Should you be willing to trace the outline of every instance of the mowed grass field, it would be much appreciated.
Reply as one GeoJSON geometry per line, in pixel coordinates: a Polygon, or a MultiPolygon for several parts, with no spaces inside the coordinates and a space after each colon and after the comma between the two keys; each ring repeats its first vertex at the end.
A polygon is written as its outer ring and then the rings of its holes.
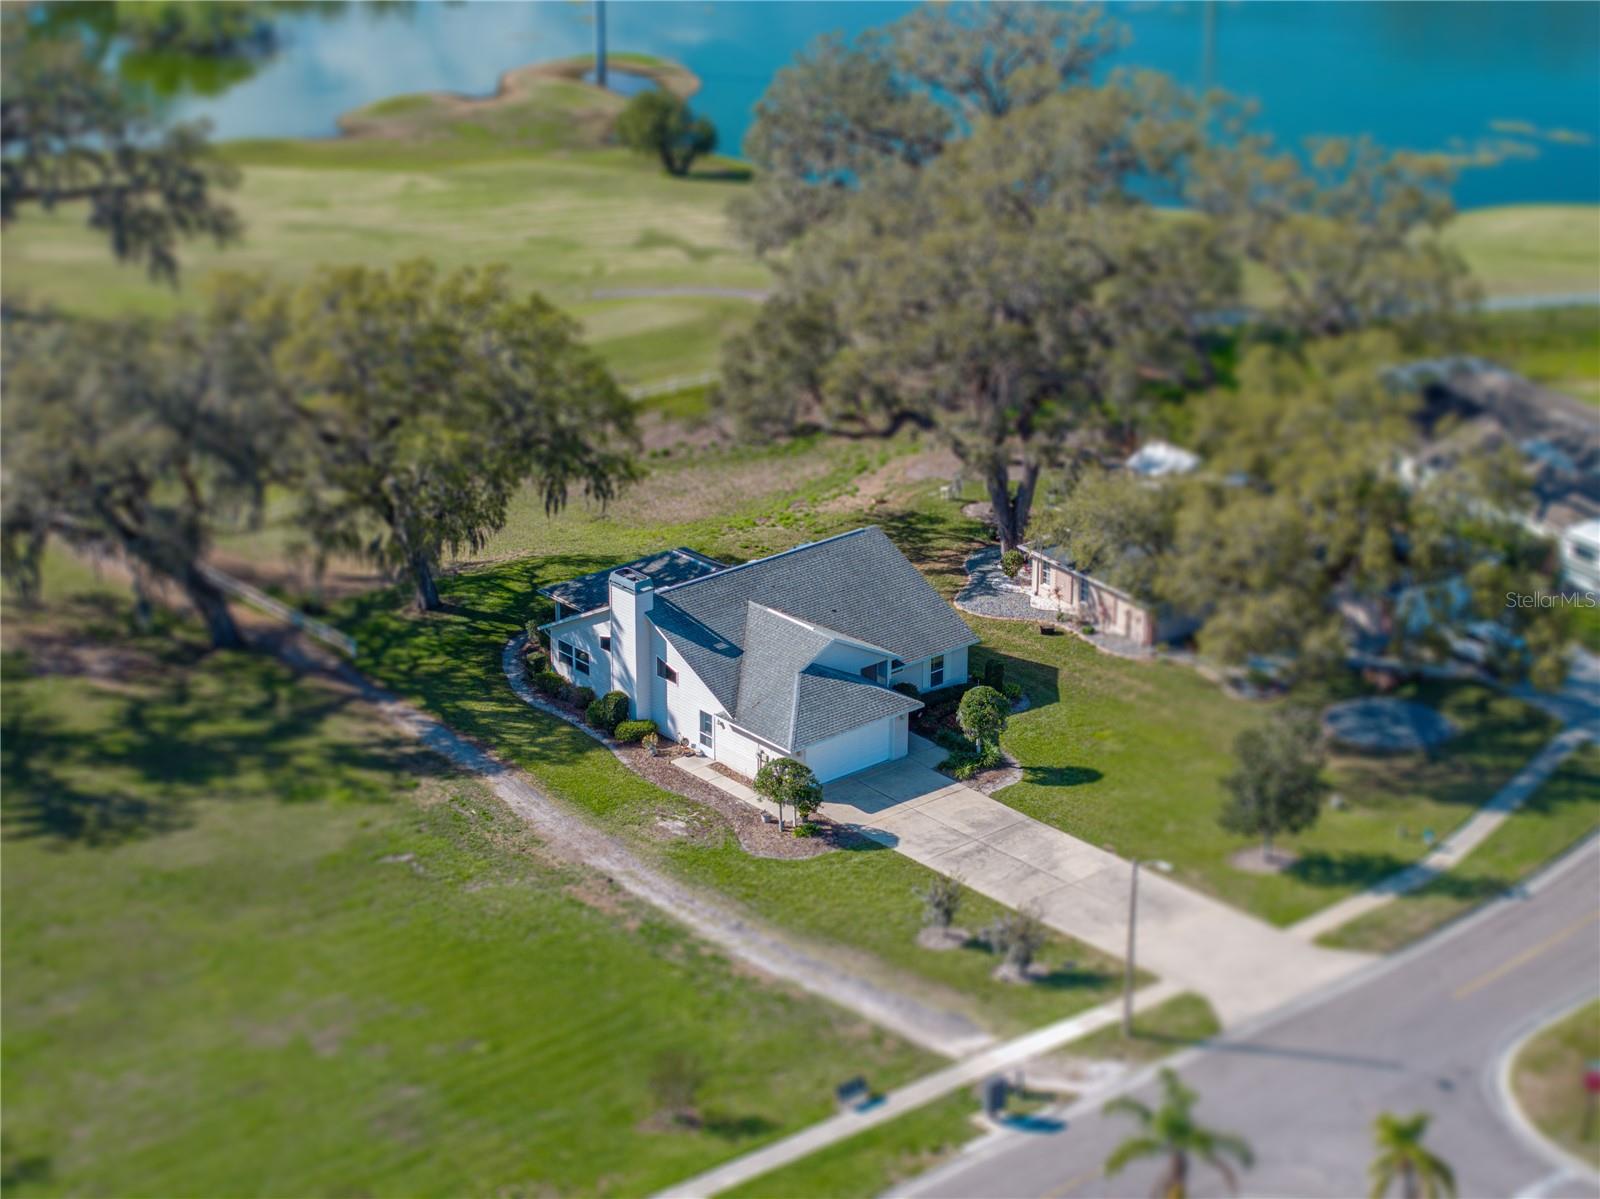
{"type": "Polygon", "coordinates": [[[177,289],[150,281],[139,267],[114,262],[103,239],[87,232],[80,205],[25,216],[0,242],[6,293],[100,316],[133,311],[163,314],[201,299],[207,274],[220,270],[262,271],[291,280],[321,265],[384,266],[422,255],[448,267],[506,264],[519,287],[539,290],[583,323],[592,341],[624,382],[649,382],[713,368],[720,341],[754,311],[748,300],[692,295],[597,299],[595,293],[616,289],[763,288],[770,282],[767,270],[737,244],[724,210],[740,183],[712,174],[672,180],[650,161],[613,147],[578,151],[519,151],[498,145],[342,140],[236,144],[226,151],[243,168],[243,184],[231,198],[246,227],[243,240],[225,247],[196,242],[182,251],[184,274],[177,289]]]}
{"type": "MultiPolygon", "coordinates": [[[[101,315],[133,311],[164,313],[197,301],[209,272],[259,269],[289,280],[323,264],[387,265],[410,257],[429,256],[445,267],[505,263],[522,287],[540,290],[583,322],[594,344],[626,383],[642,383],[713,370],[721,341],[751,318],[751,300],[717,293],[770,287],[772,275],[735,238],[725,211],[749,170],[726,157],[704,160],[689,179],[668,178],[656,162],[607,143],[619,99],[574,79],[546,78],[506,101],[475,105],[429,94],[396,96],[348,115],[368,136],[229,143],[222,150],[244,173],[232,200],[245,224],[244,238],[225,248],[196,243],[183,249],[184,281],[177,290],[149,281],[138,267],[115,264],[102,238],[87,231],[82,205],[25,214],[0,244],[7,294],[101,315]],[[608,297],[601,293],[630,290],[672,294],[608,297]]],[[[1524,205],[1464,212],[1447,233],[1492,297],[1589,293],[1600,287],[1600,205],[1524,205]]],[[[682,69],[656,60],[649,67],[671,73],[682,69]]]]}
{"type": "Polygon", "coordinates": [[[937,1064],[923,1053],[812,997],[754,978],[580,868],[554,862],[489,792],[381,725],[359,704],[260,655],[202,653],[182,626],[132,636],[124,599],[90,590],[33,625],[8,611],[3,756],[5,1188],[8,1195],[643,1194],[830,1113],[833,1084],[858,1072],[887,1087],[937,1064]],[[649,1081],[662,1051],[685,1051],[704,1074],[699,1130],[666,1127],[649,1081]]]}

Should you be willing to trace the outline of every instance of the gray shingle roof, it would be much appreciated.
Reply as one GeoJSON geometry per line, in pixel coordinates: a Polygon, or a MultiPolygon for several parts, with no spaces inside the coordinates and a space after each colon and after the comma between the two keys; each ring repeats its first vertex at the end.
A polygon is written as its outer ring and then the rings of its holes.
{"type": "Polygon", "coordinates": [[[789,748],[799,749],[886,717],[908,713],[924,706],[920,701],[863,678],[813,663],[800,672],[795,690],[795,720],[789,748]]]}
{"type": "Polygon", "coordinates": [[[904,661],[913,661],[978,641],[960,618],[878,527],[868,527],[657,591],[656,606],[668,604],[721,637],[737,644],[742,635],[748,602],[753,602],[883,649],[904,661]]]}
{"type": "Polygon", "coordinates": [[[609,577],[616,570],[631,568],[650,576],[658,588],[685,582],[725,568],[724,565],[686,548],[682,547],[645,556],[634,561],[587,574],[541,588],[538,593],[583,614],[606,606],[609,601],[609,577]]]}
{"type": "Polygon", "coordinates": [[[833,639],[767,608],[749,602],[739,667],[737,696],[729,709],[739,727],[778,745],[794,749],[791,741],[796,705],[797,677],[833,639]]]}
{"type": "Polygon", "coordinates": [[[873,526],[657,591],[651,616],[658,627],[741,728],[778,745],[796,749],[884,717],[917,709],[921,703],[860,677],[812,663],[836,634],[873,646],[909,662],[975,643],[977,638],[879,529],[873,526]],[[819,628],[810,630],[786,616],[819,628]]]}

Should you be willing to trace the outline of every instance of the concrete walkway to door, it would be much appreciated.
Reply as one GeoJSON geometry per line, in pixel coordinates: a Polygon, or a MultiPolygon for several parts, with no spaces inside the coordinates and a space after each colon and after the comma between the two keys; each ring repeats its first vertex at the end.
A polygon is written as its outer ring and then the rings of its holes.
{"type": "MultiPolygon", "coordinates": [[[[1012,908],[1031,908],[1051,927],[1121,958],[1125,951],[1130,864],[1115,855],[1026,816],[934,769],[945,753],[930,741],[912,736],[910,755],[827,784],[821,813],[1012,908]]],[[[1167,982],[1205,994],[1227,1026],[1306,994],[1370,961],[1368,956],[1322,949],[1147,869],[1141,872],[1137,961],[1167,982]]]]}

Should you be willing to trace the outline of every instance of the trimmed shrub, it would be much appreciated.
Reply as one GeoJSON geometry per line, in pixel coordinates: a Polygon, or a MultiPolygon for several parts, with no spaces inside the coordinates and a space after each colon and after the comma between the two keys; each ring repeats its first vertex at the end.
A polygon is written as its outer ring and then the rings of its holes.
{"type": "Polygon", "coordinates": [[[530,676],[552,670],[551,662],[547,654],[536,648],[531,648],[525,658],[525,669],[530,676]]]}
{"type": "Polygon", "coordinates": [[[907,696],[915,698],[920,696],[918,689],[912,684],[908,682],[900,682],[892,685],[892,690],[907,696]]]}
{"type": "Polygon", "coordinates": [[[1004,662],[999,659],[991,659],[985,665],[983,672],[982,681],[984,685],[997,691],[1004,692],[1006,687],[1004,662]]]}
{"type": "Polygon", "coordinates": [[[531,675],[529,680],[534,690],[540,694],[550,698],[561,698],[567,692],[568,684],[564,678],[552,670],[543,670],[531,675]]]}
{"type": "Polygon", "coordinates": [[[586,710],[592,703],[596,702],[596,694],[592,688],[585,685],[575,687],[568,697],[571,703],[578,708],[586,710]]]}
{"type": "Polygon", "coordinates": [[[638,742],[647,734],[658,733],[658,725],[652,720],[627,720],[621,722],[614,728],[613,735],[616,740],[624,742],[638,742]]]}
{"type": "Polygon", "coordinates": [[[593,727],[612,734],[621,723],[628,719],[629,709],[629,697],[623,691],[613,690],[587,705],[585,716],[587,722],[593,727]]]}
{"type": "Polygon", "coordinates": [[[1018,549],[1012,549],[1004,552],[1001,557],[1000,564],[1002,571],[1010,578],[1015,578],[1021,571],[1027,561],[1027,555],[1018,549]]]}
{"type": "Polygon", "coordinates": [[[756,792],[779,806],[780,814],[785,806],[791,807],[802,822],[809,822],[812,813],[820,806],[823,796],[822,787],[809,767],[796,759],[782,757],[765,762],[758,770],[754,782],[756,792]]]}
{"type": "Polygon", "coordinates": [[[1013,705],[1020,701],[1023,695],[1023,689],[1020,684],[1013,682],[1007,682],[1002,689],[1006,697],[1013,705]]]}
{"type": "Polygon", "coordinates": [[[958,723],[980,749],[985,745],[996,744],[1007,723],[1010,705],[1001,693],[988,686],[978,686],[970,689],[962,696],[957,713],[958,723]]]}

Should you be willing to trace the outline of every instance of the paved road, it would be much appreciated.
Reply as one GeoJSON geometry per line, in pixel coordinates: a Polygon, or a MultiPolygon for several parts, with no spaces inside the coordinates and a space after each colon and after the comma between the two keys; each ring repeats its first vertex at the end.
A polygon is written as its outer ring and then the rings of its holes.
{"type": "MultiPolygon", "coordinates": [[[[1038,821],[933,769],[945,752],[921,737],[913,737],[909,755],[827,784],[821,813],[1012,908],[1035,910],[1047,925],[1118,957],[1125,953],[1131,866],[1128,862],[1105,850],[1038,821]]],[[[1138,961],[1165,981],[1206,995],[1228,1028],[1350,974],[1372,960],[1369,956],[1323,949],[1146,868],[1140,875],[1138,961]]]]}
{"type": "MultiPolygon", "coordinates": [[[[1173,1061],[1201,1097],[1200,1119],[1248,1138],[1259,1158],[1242,1183],[1246,1195],[1292,1197],[1364,1195],[1372,1118],[1380,1110],[1433,1112],[1430,1145],[1455,1167],[1463,1198],[1507,1199],[1517,1195],[1595,1196],[1600,1187],[1565,1172],[1516,1130],[1501,1108],[1496,1069],[1506,1049],[1527,1029],[1580,998],[1600,991],[1600,844],[1592,842],[1527,892],[1499,901],[1478,917],[1291,1010],[1173,1061]]],[[[1067,1109],[1058,1133],[1004,1133],[896,1193],[906,1195],[976,1197],[1148,1196],[1158,1167],[1143,1162],[1108,1181],[1099,1166],[1131,1127],[1125,1120],[1101,1116],[1102,1096],[1067,1109]]],[[[1193,1195],[1226,1193],[1218,1179],[1198,1165],[1193,1195]]],[[[1153,1087],[1145,1081],[1136,1093],[1149,1099],[1153,1087]]]]}

